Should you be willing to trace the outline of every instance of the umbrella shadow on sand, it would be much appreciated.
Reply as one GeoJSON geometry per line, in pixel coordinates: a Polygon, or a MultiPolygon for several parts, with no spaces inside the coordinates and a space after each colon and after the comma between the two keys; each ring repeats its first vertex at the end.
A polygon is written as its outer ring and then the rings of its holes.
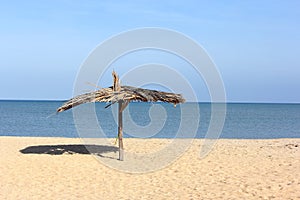
{"type": "Polygon", "coordinates": [[[103,155],[101,155],[106,153],[115,152],[115,154],[118,150],[118,148],[113,146],[99,145],[91,145],[71,144],[67,144],[65,145],[46,145],[30,146],[20,150],[21,153],[26,154],[48,154],[52,155],[73,154],[91,154],[103,157],[107,157],[103,155]]]}

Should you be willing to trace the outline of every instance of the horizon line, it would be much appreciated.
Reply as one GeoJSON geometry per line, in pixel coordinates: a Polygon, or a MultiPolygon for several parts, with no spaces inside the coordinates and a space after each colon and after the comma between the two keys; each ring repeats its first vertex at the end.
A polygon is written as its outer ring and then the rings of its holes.
{"type": "MultiPolygon", "coordinates": [[[[219,102],[201,101],[187,101],[184,103],[218,103],[235,104],[300,104],[300,102],[280,102],[276,101],[272,102],[268,101],[233,101],[219,102]]],[[[68,101],[68,99],[0,99],[0,101],[38,101],[42,102],[51,101],[55,101],[59,102],[68,101]]],[[[138,103],[134,101],[130,103],[138,103]]],[[[157,102],[158,103],[161,101],[157,102]]],[[[161,103],[163,103],[162,101],[161,103]]]]}

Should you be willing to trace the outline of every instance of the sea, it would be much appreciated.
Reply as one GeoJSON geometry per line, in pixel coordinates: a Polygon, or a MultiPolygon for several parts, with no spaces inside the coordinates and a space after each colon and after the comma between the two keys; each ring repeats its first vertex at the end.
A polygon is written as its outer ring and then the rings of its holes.
{"type": "MultiPolygon", "coordinates": [[[[300,104],[250,103],[226,103],[226,115],[219,116],[223,112],[212,112],[213,103],[185,103],[175,107],[171,104],[165,103],[147,103],[133,102],[124,110],[123,119],[124,137],[133,138],[173,138],[178,137],[178,132],[183,123],[187,128],[181,131],[181,137],[185,137],[184,133],[188,133],[186,137],[205,138],[210,126],[215,126],[211,121],[212,115],[219,117],[222,126],[219,132],[214,134],[219,138],[252,139],[295,138],[300,138],[300,104]],[[188,108],[193,110],[193,112],[183,115],[182,108],[188,108]],[[189,127],[194,127],[195,130],[189,130],[189,127]],[[222,121],[223,116],[225,120],[223,125],[222,121]],[[199,108],[196,112],[194,108],[199,108]]],[[[0,100],[0,136],[19,136],[42,137],[61,137],[76,138],[86,136],[116,138],[118,129],[118,120],[116,116],[117,104],[105,109],[106,103],[89,103],[95,109],[95,115],[82,115],[79,120],[75,120],[73,109],[60,113],[56,113],[56,109],[62,105],[65,101],[42,101],[0,100]],[[96,121],[98,126],[88,123],[92,121],[96,121]]],[[[80,109],[84,110],[84,105],[80,105],[80,109]]]]}

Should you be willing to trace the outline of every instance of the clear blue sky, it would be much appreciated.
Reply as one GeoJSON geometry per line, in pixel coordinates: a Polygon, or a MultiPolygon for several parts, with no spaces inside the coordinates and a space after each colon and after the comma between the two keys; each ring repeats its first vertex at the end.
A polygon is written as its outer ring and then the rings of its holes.
{"type": "MultiPolygon", "coordinates": [[[[160,27],[176,30],[185,34],[194,39],[205,48],[218,67],[223,78],[226,89],[228,101],[243,102],[300,102],[300,1],[283,0],[223,1],[102,1],[53,0],[37,1],[2,1],[0,5],[0,51],[1,55],[0,64],[0,99],[66,99],[72,97],[73,83],[80,65],[92,50],[101,42],[111,36],[127,30],[142,27],[160,27]]],[[[208,99],[199,99],[205,101],[208,99]]]]}

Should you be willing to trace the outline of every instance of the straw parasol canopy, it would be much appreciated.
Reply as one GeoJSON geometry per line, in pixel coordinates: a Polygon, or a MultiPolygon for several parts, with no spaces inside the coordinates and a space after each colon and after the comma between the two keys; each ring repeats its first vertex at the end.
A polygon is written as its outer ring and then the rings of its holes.
{"type": "Polygon", "coordinates": [[[119,152],[119,160],[123,160],[124,156],[123,144],[122,137],[122,111],[125,109],[129,102],[133,101],[144,102],[155,102],[159,101],[164,102],[171,103],[175,106],[180,103],[184,103],[185,101],[181,94],[178,94],[153,90],[138,88],[130,86],[121,86],[117,73],[113,71],[112,73],[113,79],[113,86],[107,88],[103,88],[96,91],[91,92],[79,95],[65,102],[62,106],[57,109],[57,113],[67,110],[84,103],[97,102],[105,102],[109,104],[105,108],[110,106],[115,103],[119,103],[118,122],[118,130],[119,152]]]}

